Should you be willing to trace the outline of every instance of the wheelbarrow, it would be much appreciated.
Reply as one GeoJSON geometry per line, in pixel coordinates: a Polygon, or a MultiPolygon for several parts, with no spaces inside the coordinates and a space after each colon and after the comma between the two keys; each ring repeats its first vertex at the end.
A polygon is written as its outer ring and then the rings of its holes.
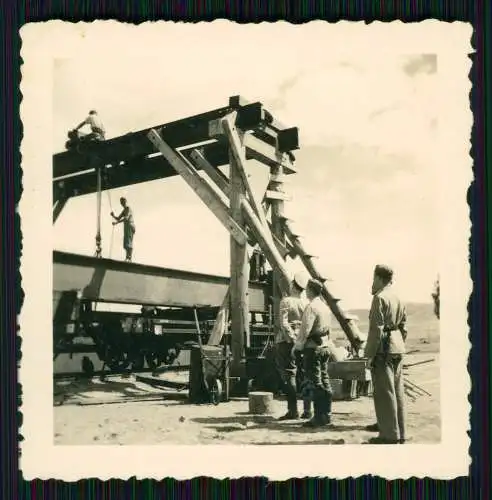
{"type": "Polygon", "coordinates": [[[190,366],[189,389],[189,396],[190,402],[197,404],[210,403],[216,405],[229,399],[229,366],[232,358],[228,346],[215,346],[203,345],[201,335],[197,314],[195,309],[195,319],[198,335],[198,343],[190,346],[190,366]]]}

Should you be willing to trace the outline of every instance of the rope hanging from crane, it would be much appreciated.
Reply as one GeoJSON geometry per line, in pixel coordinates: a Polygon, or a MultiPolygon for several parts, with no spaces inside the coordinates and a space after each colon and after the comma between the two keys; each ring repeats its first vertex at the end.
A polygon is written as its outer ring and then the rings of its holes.
{"type": "MultiPolygon", "coordinates": [[[[101,225],[101,210],[102,200],[103,180],[103,171],[104,167],[98,166],[96,170],[97,176],[97,208],[96,235],[95,239],[96,241],[96,245],[95,258],[102,258],[102,248],[101,225]]],[[[114,229],[114,225],[112,225],[112,229],[110,241],[109,252],[108,258],[111,258],[113,243],[114,229]]],[[[109,189],[106,189],[110,209],[112,212],[112,204],[111,197],[109,189]]],[[[104,175],[106,172],[104,169],[104,175]]]]}

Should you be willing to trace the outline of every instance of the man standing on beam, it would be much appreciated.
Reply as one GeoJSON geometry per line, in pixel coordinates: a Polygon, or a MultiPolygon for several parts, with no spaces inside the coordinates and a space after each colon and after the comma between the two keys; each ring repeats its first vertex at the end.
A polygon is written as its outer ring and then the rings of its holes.
{"type": "Polygon", "coordinates": [[[113,225],[115,225],[122,222],[124,227],[123,242],[123,246],[125,250],[126,254],[126,262],[132,262],[133,244],[133,239],[136,229],[132,211],[127,202],[126,198],[120,197],[120,203],[123,208],[122,212],[116,217],[113,211],[110,215],[114,218],[113,225]]]}
{"type": "Polygon", "coordinates": [[[302,275],[297,274],[291,284],[291,292],[289,296],[282,298],[279,306],[280,322],[280,328],[275,337],[275,353],[276,363],[283,385],[284,391],[287,397],[288,412],[278,420],[293,420],[299,418],[297,403],[296,373],[297,369],[295,353],[293,351],[294,343],[296,340],[304,310],[307,304],[301,295],[306,286],[306,281],[302,275]]]}

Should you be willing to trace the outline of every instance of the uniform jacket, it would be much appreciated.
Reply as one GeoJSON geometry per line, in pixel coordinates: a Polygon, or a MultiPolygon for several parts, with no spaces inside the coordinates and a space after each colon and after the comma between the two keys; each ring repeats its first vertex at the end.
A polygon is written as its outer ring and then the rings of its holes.
{"type": "Polygon", "coordinates": [[[303,313],[307,305],[307,301],[301,297],[290,296],[282,298],[279,308],[280,320],[280,328],[275,338],[275,343],[284,342],[292,343],[296,340],[299,330],[303,313]]]}
{"type": "Polygon", "coordinates": [[[366,358],[372,358],[377,354],[384,354],[386,349],[388,354],[405,354],[405,342],[407,333],[406,328],[406,312],[405,307],[393,291],[391,286],[387,286],[375,294],[374,294],[369,315],[369,329],[365,352],[366,358]]]}
{"type": "Polygon", "coordinates": [[[311,348],[323,346],[328,348],[329,344],[329,339],[328,335],[321,337],[321,344],[309,338],[312,335],[327,333],[329,334],[331,325],[331,312],[327,305],[322,301],[321,297],[317,297],[311,301],[303,313],[301,325],[298,337],[296,341],[296,350],[302,350],[305,348],[311,348]]]}

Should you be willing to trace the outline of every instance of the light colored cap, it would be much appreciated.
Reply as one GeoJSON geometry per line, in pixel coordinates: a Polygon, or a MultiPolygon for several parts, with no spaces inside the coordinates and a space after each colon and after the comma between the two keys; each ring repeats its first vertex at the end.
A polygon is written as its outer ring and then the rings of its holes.
{"type": "Polygon", "coordinates": [[[294,281],[300,288],[305,289],[307,285],[308,279],[305,275],[306,274],[302,273],[298,272],[300,273],[296,273],[294,277],[294,281]]]}

